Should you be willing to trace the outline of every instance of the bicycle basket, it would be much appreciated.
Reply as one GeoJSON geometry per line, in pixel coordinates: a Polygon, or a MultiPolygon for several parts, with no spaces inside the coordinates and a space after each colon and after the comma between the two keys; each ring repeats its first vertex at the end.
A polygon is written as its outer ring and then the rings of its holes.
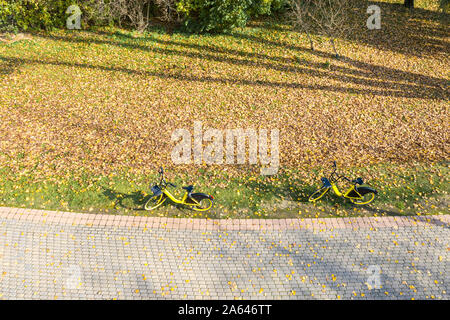
{"type": "Polygon", "coordinates": [[[160,188],[158,188],[160,187],[156,185],[152,187],[151,190],[153,192],[154,196],[158,196],[162,194],[162,192],[160,188]]]}
{"type": "Polygon", "coordinates": [[[327,188],[332,186],[330,182],[327,178],[323,177],[322,179],[321,177],[321,180],[323,184],[324,187],[328,187],[327,188]]]}

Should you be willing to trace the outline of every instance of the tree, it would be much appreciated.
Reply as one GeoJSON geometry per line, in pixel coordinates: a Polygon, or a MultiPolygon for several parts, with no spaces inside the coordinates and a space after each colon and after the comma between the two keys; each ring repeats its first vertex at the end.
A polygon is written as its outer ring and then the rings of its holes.
{"type": "Polygon", "coordinates": [[[319,33],[328,37],[336,56],[339,57],[335,43],[335,39],[348,32],[350,28],[349,21],[352,9],[355,4],[355,0],[287,0],[290,7],[290,14],[294,27],[300,28],[302,30],[306,33],[310,42],[311,50],[315,50],[312,39],[310,35],[313,29],[319,33]]]}
{"type": "Polygon", "coordinates": [[[450,10],[450,0],[441,0],[440,3],[440,10],[441,8],[443,12],[446,13],[450,11],[449,8],[450,10]]]}
{"type": "Polygon", "coordinates": [[[414,0],[405,0],[404,2],[404,6],[408,8],[414,8],[414,0]]]}

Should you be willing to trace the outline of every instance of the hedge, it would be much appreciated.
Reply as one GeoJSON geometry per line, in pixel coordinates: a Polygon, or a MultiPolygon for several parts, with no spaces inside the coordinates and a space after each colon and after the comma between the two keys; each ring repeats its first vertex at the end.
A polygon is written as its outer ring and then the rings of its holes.
{"type": "MultiPolygon", "coordinates": [[[[75,4],[79,6],[83,14],[83,24],[84,28],[95,25],[100,25],[106,22],[114,24],[120,21],[125,21],[125,27],[128,19],[128,27],[133,27],[128,18],[120,6],[127,6],[129,11],[131,5],[136,5],[155,14],[154,7],[169,6],[175,10],[183,23],[189,31],[198,32],[218,32],[244,26],[251,17],[259,15],[269,15],[283,7],[285,0],[136,0],[132,1],[116,0],[10,0],[0,0],[0,31],[29,30],[48,30],[65,27],[67,17],[66,10],[70,5],[75,4]]],[[[146,11],[143,16],[146,17],[146,11]]]]}

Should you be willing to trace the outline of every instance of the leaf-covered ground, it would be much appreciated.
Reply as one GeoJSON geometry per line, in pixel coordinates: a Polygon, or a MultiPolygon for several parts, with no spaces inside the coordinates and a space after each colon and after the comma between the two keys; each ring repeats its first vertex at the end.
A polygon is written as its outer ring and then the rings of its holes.
{"type": "MultiPolygon", "coordinates": [[[[103,29],[92,31],[58,31],[33,34],[32,39],[0,44],[0,167],[2,171],[0,190],[0,205],[19,205],[84,209],[90,201],[98,208],[108,207],[115,191],[108,196],[101,192],[98,183],[103,178],[120,176],[121,182],[132,176],[138,179],[153,174],[158,166],[165,165],[171,177],[194,183],[207,176],[200,187],[212,192],[226,190],[222,205],[217,195],[218,207],[247,209],[252,217],[259,209],[252,204],[281,197],[296,202],[317,186],[318,170],[336,159],[342,170],[369,171],[364,178],[384,191],[388,190],[382,176],[397,172],[391,181],[404,182],[403,172],[420,178],[420,187],[431,191],[426,195],[442,199],[440,210],[448,211],[448,198],[449,115],[448,111],[449,57],[448,19],[424,1],[419,1],[418,9],[408,10],[397,4],[378,3],[382,9],[382,29],[369,31],[365,26],[367,17],[364,10],[357,13],[361,22],[351,35],[339,40],[340,60],[334,59],[327,41],[314,35],[319,44],[313,52],[305,35],[295,31],[282,19],[262,19],[230,34],[212,35],[192,35],[166,32],[158,26],[141,35],[118,29],[103,29]],[[179,166],[172,163],[171,152],[175,144],[170,137],[175,128],[193,129],[193,120],[202,121],[204,127],[223,129],[254,127],[280,130],[280,176],[285,188],[294,188],[298,193],[282,194],[280,187],[272,192],[273,198],[266,199],[266,190],[242,182],[261,179],[258,166],[179,166]],[[19,180],[39,191],[45,185],[53,185],[49,202],[36,204],[38,196],[20,185],[19,180]],[[70,202],[78,180],[85,189],[96,189],[89,199],[70,202]],[[256,201],[237,205],[243,197],[232,190],[240,190],[256,201]],[[66,194],[56,187],[65,184],[70,191],[66,194]],[[436,179],[437,186],[426,183],[436,179]]],[[[401,197],[409,191],[407,183],[395,194],[411,208],[423,200],[416,188],[411,192],[418,197],[401,197]]],[[[396,202],[386,199],[379,203],[387,208],[396,202]]],[[[121,192],[136,192],[131,186],[121,192]]],[[[271,204],[266,204],[264,211],[270,212],[271,204]]],[[[264,183],[274,185],[268,177],[264,183]]]]}

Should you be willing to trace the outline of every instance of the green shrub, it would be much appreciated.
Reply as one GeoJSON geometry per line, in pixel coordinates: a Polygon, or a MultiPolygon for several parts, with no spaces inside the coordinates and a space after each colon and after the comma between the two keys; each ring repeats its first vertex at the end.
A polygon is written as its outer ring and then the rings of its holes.
{"type": "Polygon", "coordinates": [[[35,26],[39,28],[43,27],[43,21],[48,17],[45,12],[41,12],[43,8],[38,2],[34,1],[16,1],[0,1],[0,30],[5,31],[16,31],[19,29],[26,30],[35,26]]]}
{"type": "Polygon", "coordinates": [[[65,17],[65,12],[68,6],[75,1],[69,0],[14,0],[10,1],[0,1],[0,24],[7,24],[11,25],[15,28],[25,31],[32,29],[41,29],[48,30],[54,27],[61,27],[64,25],[65,17]]]}
{"type": "Polygon", "coordinates": [[[444,12],[449,12],[450,10],[450,0],[440,0],[440,7],[443,11],[444,12]]]}
{"type": "Polygon", "coordinates": [[[82,5],[79,4],[84,2],[83,1],[65,0],[42,0],[46,8],[51,15],[51,21],[46,29],[53,28],[64,28],[66,25],[66,20],[69,15],[65,13],[67,9],[70,5],[74,4],[79,5],[82,9],[82,5]]]}
{"type": "Polygon", "coordinates": [[[78,5],[83,13],[83,17],[93,17],[94,23],[98,23],[95,18],[101,15],[95,13],[96,5],[100,2],[97,0],[80,1],[74,0],[14,0],[10,1],[0,0],[0,30],[5,30],[12,27],[23,31],[32,30],[49,30],[53,28],[65,28],[67,17],[66,11],[69,6],[73,4],[78,5]]]}
{"type": "Polygon", "coordinates": [[[0,1],[0,32],[6,31],[7,32],[16,32],[18,31],[17,22],[16,23],[14,12],[11,3],[1,0],[0,1]]]}
{"type": "Polygon", "coordinates": [[[123,21],[127,26],[134,27],[135,23],[131,17],[137,16],[149,23],[146,18],[149,12],[158,9],[167,15],[170,10],[173,14],[177,12],[182,18],[188,30],[195,32],[214,32],[227,31],[233,28],[245,26],[251,16],[268,15],[282,8],[287,0],[136,0],[132,1],[124,0],[0,0],[0,30],[23,30],[38,29],[49,30],[53,28],[65,28],[67,16],[66,11],[70,5],[75,4],[79,6],[82,12],[82,26],[112,24],[123,21]],[[138,11],[147,11],[142,14],[138,11]]]}
{"type": "Polygon", "coordinates": [[[274,12],[281,10],[285,6],[286,2],[286,0],[252,0],[252,3],[250,9],[250,15],[252,16],[263,15],[270,15],[274,12]]]}
{"type": "Polygon", "coordinates": [[[53,28],[55,23],[55,19],[52,15],[52,12],[50,12],[46,2],[37,0],[25,0],[23,1],[19,1],[17,7],[17,23],[20,29],[24,30],[33,29],[42,29],[47,30],[53,28]]]}
{"type": "Polygon", "coordinates": [[[177,3],[177,9],[179,13],[183,15],[185,23],[189,31],[202,32],[214,32],[227,31],[236,27],[244,27],[251,16],[265,15],[269,15],[273,12],[279,10],[284,7],[286,0],[179,0],[177,3]]]}
{"type": "Polygon", "coordinates": [[[200,32],[210,32],[225,31],[237,27],[244,27],[249,17],[248,12],[252,0],[180,0],[177,4],[177,11],[182,14],[185,20],[185,24],[189,31],[200,32]]]}

